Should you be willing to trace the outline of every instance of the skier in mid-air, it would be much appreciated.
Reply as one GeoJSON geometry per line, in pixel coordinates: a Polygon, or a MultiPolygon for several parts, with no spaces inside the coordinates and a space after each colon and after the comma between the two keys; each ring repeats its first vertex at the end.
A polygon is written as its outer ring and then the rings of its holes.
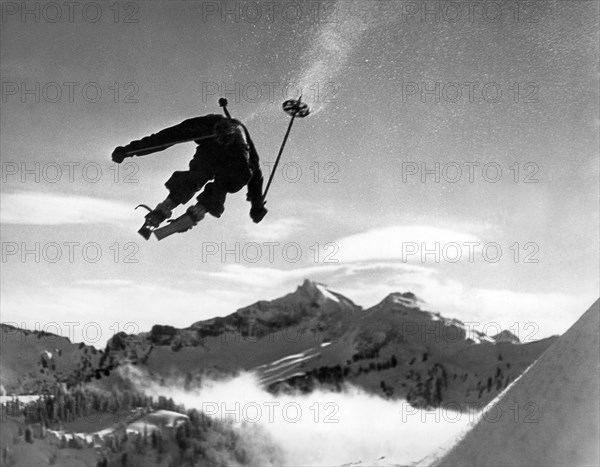
{"type": "Polygon", "coordinates": [[[240,121],[215,114],[211,114],[186,120],[179,124],[115,149],[112,155],[112,161],[121,164],[126,157],[142,156],[162,150],[184,141],[195,141],[197,145],[196,151],[187,171],[175,171],[165,185],[170,194],[145,216],[145,222],[139,232],[147,240],[153,231],[159,227],[162,222],[171,217],[173,211],[177,206],[185,204],[199,191],[204,187],[203,191],[197,196],[197,203],[189,208],[184,214],[171,225],[183,220],[183,227],[173,231],[184,231],[196,224],[208,213],[218,218],[224,211],[224,204],[227,193],[236,193],[247,185],[247,200],[251,202],[250,217],[256,223],[260,222],[267,213],[262,193],[263,177],[259,164],[259,156],[247,129],[240,121]]]}

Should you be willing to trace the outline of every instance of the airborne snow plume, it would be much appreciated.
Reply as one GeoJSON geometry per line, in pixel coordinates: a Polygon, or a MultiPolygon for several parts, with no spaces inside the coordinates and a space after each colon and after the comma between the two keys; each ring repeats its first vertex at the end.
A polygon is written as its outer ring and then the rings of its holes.
{"type": "Polygon", "coordinates": [[[350,55],[360,40],[366,30],[373,26],[374,22],[372,18],[363,17],[357,12],[348,12],[346,8],[351,2],[338,1],[328,5],[326,15],[322,18],[323,22],[315,37],[311,39],[311,47],[303,55],[300,62],[309,64],[298,80],[300,86],[304,93],[303,100],[309,104],[313,115],[324,109],[328,101],[335,99],[335,93],[338,87],[335,82],[347,62],[350,55]],[[314,89],[318,89],[318,94],[315,94],[314,89]]]}
{"type": "Polygon", "coordinates": [[[282,459],[277,459],[277,465],[295,466],[338,465],[359,462],[363,464],[410,464],[432,455],[439,449],[452,443],[474,417],[474,414],[462,414],[443,409],[429,410],[417,410],[404,401],[392,401],[368,394],[354,387],[348,387],[341,393],[318,390],[310,394],[273,395],[261,388],[253,375],[246,373],[226,380],[208,381],[195,390],[186,391],[181,381],[173,380],[164,385],[157,384],[137,367],[127,367],[122,374],[148,395],[172,397],[176,403],[185,405],[186,409],[195,408],[214,418],[233,422],[232,426],[248,441],[246,449],[254,450],[252,458],[267,462],[262,453],[268,451],[281,453],[282,459]]]}

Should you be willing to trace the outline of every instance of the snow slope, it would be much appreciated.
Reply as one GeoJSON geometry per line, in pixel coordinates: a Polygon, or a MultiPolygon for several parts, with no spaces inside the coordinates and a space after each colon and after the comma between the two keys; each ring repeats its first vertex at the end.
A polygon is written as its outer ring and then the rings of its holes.
{"type": "Polygon", "coordinates": [[[599,429],[599,300],[529,368],[499,399],[495,405],[487,409],[487,416],[482,418],[450,452],[434,465],[439,466],[593,466],[600,466],[599,443],[600,436],[599,429]]]}

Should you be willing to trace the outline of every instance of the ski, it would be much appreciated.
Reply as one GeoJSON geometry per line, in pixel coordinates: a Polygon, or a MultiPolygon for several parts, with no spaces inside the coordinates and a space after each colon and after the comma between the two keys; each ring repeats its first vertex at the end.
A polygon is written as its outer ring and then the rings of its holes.
{"type": "Polygon", "coordinates": [[[175,233],[185,232],[199,223],[204,217],[207,211],[206,208],[199,203],[189,207],[183,215],[171,221],[166,225],[162,227],[154,229],[153,232],[155,236],[159,241],[175,233]]]}
{"type": "Polygon", "coordinates": [[[185,232],[195,226],[198,222],[193,219],[187,212],[174,220],[169,222],[167,225],[154,229],[152,232],[159,241],[167,237],[176,233],[180,233],[185,232]]]}

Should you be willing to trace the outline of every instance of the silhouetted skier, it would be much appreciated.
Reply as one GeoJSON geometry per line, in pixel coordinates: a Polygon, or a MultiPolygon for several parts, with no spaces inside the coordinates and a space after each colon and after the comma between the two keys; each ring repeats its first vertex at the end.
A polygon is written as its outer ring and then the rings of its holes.
{"type": "Polygon", "coordinates": [[[187,171],[176,171],[166,183],[170,195],[146,215],[144,224],[139,232],[147,240],[154,229],[171,216],[174,208],[181,204],[185,204],[199,191],[204,188],[197,198],[197,204],[189,208],[185,214],[173,222],[174,230],[164,236],[177,231],[185,231],[200,221],[207,212],[218,218],[224,211],[224,204],[227,193],[236,193],[247,185],[247,200],[251,202],[250,216],[255,223],[260,222],[267,213],[262,192],[263,178],[259,163],[259,157],[247,129],[240,121],[215,114],[211,114],[186,120],[177,125],[130,143],[124,147],[118,146],[112,154],[112,160],[120,164],[126,157],[141,156],[160,151],[180,142],[194,140],[198,146],[187,171]]]}

